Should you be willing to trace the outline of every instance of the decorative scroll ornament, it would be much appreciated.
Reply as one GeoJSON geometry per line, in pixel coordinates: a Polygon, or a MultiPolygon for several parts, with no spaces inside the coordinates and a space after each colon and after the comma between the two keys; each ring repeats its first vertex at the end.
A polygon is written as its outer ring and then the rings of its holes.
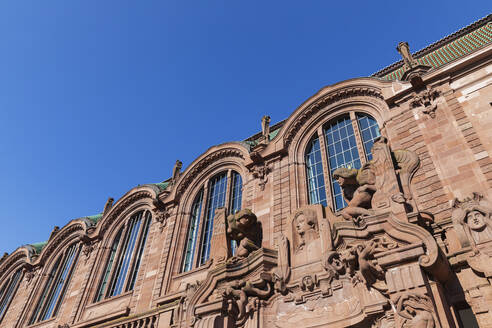
{"type": "Polygon", "coordinates": [[[419,108],[420,112],[433,118],[437,117],[436,116],[436,111],[438,104],[438,97],[440,96],[440,92],[436,90],[431,90],[425,89],[414,96],[410,102],[411,108],[419,108]]]}
{"type": "Polygon", "coordinates": [[[154,215],[156,222],[160,223],[159,229],[161,233],[167,224],[167,221],[171,215],[170,213],[170,209],[166,208],[162,202],[158,198],[153,200],[154,207],[153,207],[152,211],[154,215]]]}

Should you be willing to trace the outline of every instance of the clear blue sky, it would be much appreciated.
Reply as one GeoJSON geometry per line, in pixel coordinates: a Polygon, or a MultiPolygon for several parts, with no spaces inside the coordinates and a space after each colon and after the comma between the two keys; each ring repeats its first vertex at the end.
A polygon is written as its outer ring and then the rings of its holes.
{"type": "Polygon", "coordinates": [[[415,51],[490,13],[490,2],[454,1],[241,1],[65,1],[9,1],[0,3],[0,219],[0,252],[11,252],[21,245],[46,240],[55,225],[63,226],[71,219],[101,212],[107,198],[112,195],[116,200],[137,184],[159,182],[169,177],[176,159],[182,160],[185,167],[210,146],[228,141],[242,140],[259,131],[261,115],[270,114],[274,123],[286,118],[296,107],[322,87],[349,78],[367,76],[399,59],[395,48],[398,41],[407,40],[415,51]]]}

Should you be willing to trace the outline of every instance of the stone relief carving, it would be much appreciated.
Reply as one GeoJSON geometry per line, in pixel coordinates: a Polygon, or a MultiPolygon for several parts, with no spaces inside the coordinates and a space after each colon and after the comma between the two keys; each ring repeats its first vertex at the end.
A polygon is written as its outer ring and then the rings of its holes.
{"type": "Polygon", "coordinates": [[[492,266],[491,262],[492,248],[492,204],[480,194],[474,192],[471,197],[467,197],[461,200],[455,199],[452,205],[453,210],[452,215],[453,226],[457,234],[459,240],[462,247],[471,247],[471,253],[467,258],[468,264],[476,271],[484,274],[488,277],[492,276],[492,266]]]}
{"type": "Polygon", "coordinates": [[[162,201],[158,198],[157,198],[153,200],[153,202],[154,207],[152,209],[156,222],[160,223],[159,229],[161,233],[165,227],[167,223],[167,221],[171,215],[170,211],[172,210],[168,208],[167,208],[162,201]]]}
{"type": "Polygon", "coordinates": [[[237,245],[235,257],[240,258],[247,258],[253,251],[257,250],[261,247],[262,237],[262,231],[260,221],[259,223],[256,216],[250,209],[244,209],[227,217],[227,236],[232,240],[236,241],[237,245]]]}
{"type": "Polygon", "coordinates": [[[437,100],[440,95],[440,91],[434,90],[425,89],[414,95],[410,102],[411,108],[418,108],[422,114],[428,115],[432,118],[436,118],[436,111],[438,104],[438,100],[437,100]]]}
{"type": "Polygon", "coordinates": [[[396,309],[398,317],[396,328],[434,328],[436,325],[434,317],[433,303],[428,296],[411,292],[407,292],[398,297],[396,301],[396,309]]]}
{"type": "Polygon", "coordinates": [[[253,169],[253,177],[257,179],[259,179],[259,186],[262,191],[265,189],[265,186],[268,181],[268,173],[270,173],[271,169],[269,166],[264,163],[261,165],[256,165],[253,169]]]}
{"type": "Polygon", "coordinates": [[[258,309],[258,300],[267,299],[272,293],[273,289],[267,275],[263,275],[265,276],[255,281],[236,281],[230,284],[229,286],[222,290],[222,296],[226,304],[226,311],[231,319],[232,317],[236,327],[240,327],[244,325],[253,311],[258,309]]]}

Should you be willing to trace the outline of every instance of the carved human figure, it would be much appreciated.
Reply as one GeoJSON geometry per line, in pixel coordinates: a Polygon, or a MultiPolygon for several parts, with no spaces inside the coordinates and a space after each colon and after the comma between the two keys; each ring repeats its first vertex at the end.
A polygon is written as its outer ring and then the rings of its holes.
{"type": "Polygon", "coordinates": [[[371,202],[373,194],[376,192],[375,179],[375,175],[370,168],[370,163],[366,163],[361,169],[337,168],[333,174],[333,178],[337,180],[343,191],[343,195],[348,205],[341,212],[342,217],[347,220],[353,220],[357,223],[360,221],[361,217],[371,215],[370,208],[371,210],[371,202]]]}
{"type": "MultiPolygon", "coordinates": [[[[492,241],[492,209],[486,201],[482,199],[481,195],[474,193],[472,197],[469,197],[461,201],[457,199],[452,203],[454,208],[452,216],[455,229],[464,231],[465,235],[463,237],[467,239],[475,254],[479,253],[478,246],[487,242],[492,241]]],[[[466,241],[461,240],[462,244],[466,243],[466,241]]]]}
{"type": "Polygon", "coordinates": [[[400,296],[397,300],[397,312],[401,318],[398,327],[407,328],[435,328],[435,323],[432,304],[430,300],[427,296],[413,293],[407,293],[400,296]]]}
{"type": "Polygon", "coordinates": [[[257,220],[256,216],[250,209],[243,209],[235,214],[229,215],[227,219],[227,234],[231,240],[235,240],[238,246],[237,247],[235,256],[239,258],[245,258],[252,252],[260,248],[261,246],[262,236],[261,225],[257,220]]]}
{"type": "Polygon", "coordinates": [[[313,241],[319,239],[318,227],[316,215],[314,211],[306,209],[297,213],[294,219],[293,223],[296,231],[299,237],[299,242],[296,251],[308,249],[313,241]]]}

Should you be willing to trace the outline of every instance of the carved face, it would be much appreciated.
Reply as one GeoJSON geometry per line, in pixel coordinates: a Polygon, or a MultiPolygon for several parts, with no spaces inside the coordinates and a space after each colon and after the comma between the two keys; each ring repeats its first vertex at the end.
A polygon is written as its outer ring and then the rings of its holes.
{"type": "Polygon", "coordinates": [[[315,228],[315,217],[309,213],[305,213],[303,212],[298,215],[295,219],[295,228],[299,235],[303,236],[307,231],[316,229],[315,228]]]}
{"type": "Polygon", "coordinates": [[[305,289],[309,290],[313,290],[314,286],[314,281],[312,277],[310,276],[306,276],[302,278],[302,283],[305,289]]]}
{"type": "Polygon", "coordinates": [[[467,215],[467,225],[473,230],[480,230],[484,228],[485,226],[485,218],[483,214],[479,211],[475,210],[470,212],[467,215]]]}

